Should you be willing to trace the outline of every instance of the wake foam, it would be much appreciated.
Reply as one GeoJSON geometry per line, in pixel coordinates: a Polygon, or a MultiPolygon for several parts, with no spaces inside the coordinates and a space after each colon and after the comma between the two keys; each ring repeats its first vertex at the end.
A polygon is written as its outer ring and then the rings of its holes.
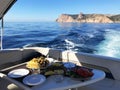
{"type": "Polygon", "coordinates": [[[74,43],[71,41],[67,39],[65,39],[66,45],[67,50],[71,50],[75,48],[75,43],[74,43]]]}
{"type": "Polygon", "coordinates": [[[97,47],[98,52],[95,52],[95,54],[104,55],[113,57],[117,57],[120,58],[120,31],[117,31],[110,29],[105,30],[107,31],[105,35],[105,40],[102,41],[97,47]]]}

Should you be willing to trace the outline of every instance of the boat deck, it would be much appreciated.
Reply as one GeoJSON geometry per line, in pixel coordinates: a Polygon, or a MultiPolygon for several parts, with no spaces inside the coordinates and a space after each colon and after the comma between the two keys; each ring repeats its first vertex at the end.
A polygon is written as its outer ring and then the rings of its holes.
{"type": "MultiPolygon", "coordinates": [[[[83,87],[79,87],[78,90],[120,90],[120,70],[118,69],[120,65],[120,59],[118,59],[107,57],[102,56],[94,55],[83,53],[79,53],[65,52],[67,51],[62,52],[57,50],[54,50],[46,48],[41,48],[35,47],[37,48],[28,48],[20,50],[10,50],[2,52],[0,54],[1,63],[0,64],[1,70],[5,68],[1,65],[8,63],[11,65],[9,66],[15,66],[13,65],[14,63],[12,62],[17,62],[22,60],[22,62],[20,63],[30,60],[30,58],[33,58],[31,57],[39,54],[37,53],[40,53],[44,55],[48,55],[49,52],[49,57],[51,57],[55,59],[58,59],[59,56],[60,60],[66,61],[77,62],[81,65],[88,67],[97,69],[102,70],[112,75],[114,79],[112,79],[106,78],[100,81],[83,87]]],[[[22,89],[4,79],[0,78],[0,90],[22,90],[22,89]]],[[[73,90],[75,90],[74,88],[73,90]]],[[[16,66],[16,63],[15,64],[16,66]]]]}

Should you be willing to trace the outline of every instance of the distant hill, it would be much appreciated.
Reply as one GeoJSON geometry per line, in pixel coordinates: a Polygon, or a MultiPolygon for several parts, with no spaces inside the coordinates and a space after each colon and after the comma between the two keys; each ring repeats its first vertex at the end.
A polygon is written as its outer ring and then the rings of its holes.
{"type": "Polygon", "coordinates": [[[116,15],[104,14],[85,14],[81,13],[79,14],[72,14],[74,15],[70,14],[65,14],[59,15],[61,16],[57,18],[56,21],[59,22],[75,22],[86,23],[84,22],[89,23],[120,23],[120,14],[116,15]]]}
{"type": "Polygon", "coordinates": [[[110,17],[111,20],[113,20],[113,22],[120,22],[120,13],[119,15],[115,15],[110,17]]]}

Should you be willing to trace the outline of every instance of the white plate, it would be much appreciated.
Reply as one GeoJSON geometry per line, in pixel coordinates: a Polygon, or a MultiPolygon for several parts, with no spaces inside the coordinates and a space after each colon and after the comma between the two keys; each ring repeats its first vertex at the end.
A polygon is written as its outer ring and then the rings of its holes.
{"type": "Polygon", "coordinates": [[[56,60],[52,58],[46,58],[50,63],[51,65],[51,63],[62,62],[57,60],[56,60]]]}
{"type": "Polygon", "coordinates": [[[33,75],[29,75],[24,78],[23,81],[24,84],[32,86],[36,85],[41,84],[46,80],[46,77],[42,75],[38,74],[31,74],[33,75]]]}
{"type": "Polygon", "coordinates": [[[54,61],[54,59],[52,58],[45,58],[51,63],[55,62],[54,61]]]}
{"type": "Polygon", "coordinates": [[[68,68],[72,68],[76,66],[74,63],[70,62],[65,62],[64,65],[64,67],[68,68]]]}
{"type": "Polygon", "coordinates": [[[27,69],[16,69],[11,71],[8,73],[8,75],[9,77],[14,78],[19,78],[24,76],[28,74],[29,74],[29,70],[27,69]]]}

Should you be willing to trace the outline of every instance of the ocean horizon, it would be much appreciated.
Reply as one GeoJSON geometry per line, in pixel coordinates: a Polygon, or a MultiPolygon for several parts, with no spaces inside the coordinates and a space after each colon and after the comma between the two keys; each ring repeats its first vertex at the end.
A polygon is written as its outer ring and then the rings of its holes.
{"type": "Polygon", "coordinates": [[[107,56],[119,58],[120,56],[120,24],[118,23],[95,23],[66,23],[48,22],[5,22],[4,28],[3,47],[4,49],[11,48],[19,48],[33,46],[43,47],[47,47],[62,50],[70,50],[76,52],[82,52],[100,55],[105,55],[107,56]]]}

